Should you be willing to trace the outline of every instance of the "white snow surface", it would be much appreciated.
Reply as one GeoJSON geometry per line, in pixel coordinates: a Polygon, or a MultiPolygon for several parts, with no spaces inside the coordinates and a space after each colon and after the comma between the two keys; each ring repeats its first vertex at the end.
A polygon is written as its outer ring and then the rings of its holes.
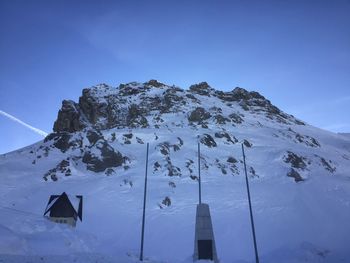
{"type": "MultiPolygon", "coordinates": [[[[57,181],[43,181],[43,175],[68,156],[74,155],[77,150],[64,152],[52,148],[46,157],[41,149],[51,142],[40,142],[17,151],[0,156],[0,262],[138,262],[140,245],[146,153],[146,144],[137,143],[136,137],[149,144],[148,183],[144,255],[146,262],[193,262],[192,256],[194,247],[195,213],[198,200],[198,181],[190,179],[189,160],[193,175],[198,175],[197,156],[198,135],[211,134],[218,146],[210,148],[201,144],[202,201],[210,206],[218,257],[222,263],[230,262],[241,263],[255,262],[247,196],[240,143],[230,144],[223,138],[214,138],[215,131],[227,131],[241,142],[246,139],[254,145],[245,149],[248,169],[253,166],[257,176],[249,175],[250,186],[260,262],[267,263],[327,262],[331,263],[349,262],[350,226],[350,141],[342,136],[307,125],[281,124],[252,113],[245,112],[244,123],[235,126],[210,123],[207,129],[188,126],[186,118],[174,113],[165,114],[163,118],[168,128],[111,129],[102,132],[112,147],[129,158],[128,167],[117,167],[113,175],[88,171],[81,161],[71,163],[72,176],[59,175],[57,181]],[[50,195],[65,192],[70,195],[83,195],[83,220],[77,222],[76,228],[51,222],[42,216],[50,195]],[[297,183],[286,175],[291,166],[282,160],[287,150],[308,158],[310,162],[305,170],[297,170],[305,180],[297,183]],[[184,143],[177,151],[170,147],[171,163],[181,169],[181,176],[166,176],[166,162],[160,151],[160,143],[179,144],[178,136],[184,143]],[[289,127],[295,132],[315,138],[321,146],[313,147],[292,140],[289,127]],[[237,174],[222,174],[222,168],[229,170],[230,165],[226,160],[231,156],[237,159],[237,174]],[[326,170],[318,156],[322,157],[336,167],[335,173],[326,170]],[[123,134],[132,132],[131,144],[125,144],[123,134]],[[172,200],[169,207],[163,205],[162,200],[167,196],[172,200]],[[157,171],[153,163],[158,161],[161,166],[157,171]],[[180,128],[171,122],[186,124],[180,128]],[[112,133],[116,133],[116,140],[112,142],[112,133]]],[[[209,108],[219,103],[214,98],[197,96],[209,108]]],[[[113,92],[106,88],[103,93],[113,92]]],[[[230,109],[222,107],[224,113],[230,109]]],[[[237,107],[234,111],[243,111],[237,107]]]]}

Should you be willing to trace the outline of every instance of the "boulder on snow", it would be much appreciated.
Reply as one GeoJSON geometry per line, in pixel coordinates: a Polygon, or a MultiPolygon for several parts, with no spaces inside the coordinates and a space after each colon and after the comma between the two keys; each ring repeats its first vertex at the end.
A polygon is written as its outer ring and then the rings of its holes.
{"type": "Polygon", "coordinates": [[[228,156],[227,162],[232,163],[237,163],[238,162],[234,157],[230,156],[229,158],[228,156]]]}
{"type": "Polygon", "coordinates": [[[246,147],[251,148],[253,146],[252,143],[245,139],[244,139],[243,143],[246,147]]]}
{"type": "Polygon", "coordinates": [[[167,196],[163,199],[162,204],[166,206],[170,206],[171,204],[171,199],[167,196]]]}

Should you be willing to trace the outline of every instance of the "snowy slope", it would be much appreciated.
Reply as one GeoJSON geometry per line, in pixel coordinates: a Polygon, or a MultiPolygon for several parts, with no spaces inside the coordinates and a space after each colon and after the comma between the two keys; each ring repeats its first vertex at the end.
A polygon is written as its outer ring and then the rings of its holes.
{"type": "Polygon", "coordinates": [[[337,133],[340,135],[348,139],[350,139],[350,133],[337,133]]]}
{"type": "Polygon", "coordinates": [[[74,104],[70,102],[68,111],[62,108],[53,134],[43,141],[20,150],[0,156],[0,260],[7,262],[22,262],[28,259],[37,262],[137,262],[139,252],[145,167],[146,143],[150,144],[145,243],[146,262],[192,262],[194,235],[195,211],[198,200],[197,143],[201,142],[202,201],[210,205],[218,255],[221,262],[254,262],[254,255],[240,143],[245,143],[258,246],[261,262],[347,262],[350,255],[347,248],[350,241],[350,141],[342,136],[310,126],[279,110],[254,93],[238,90],[231,94],[224,94],[202,85],[199,89],[185,90],[151,82],[151,84],[131,83],[117,88],[101,85],[89,89],[89,105],[95,112],[84,110],[84,100],[74,104]],[[83,222],[78,222],[76,228],[52,223],[42,216],[50,195],[63,193],[84,196],[83,222]],[[121,164],[113,166],[103,159],[103,149],[121,154],[112,154],[121,164]],[[97,172],[87,156],[100,159],[107,168],[97,172]],[[166,107],[157,108],[156,97],[160,98],[159,106],[168,93],[172,94],[166,107]],[[139,105],[138,115],[130,119],[130,105],[139,105]],[[56,144],[60,139],[69,136],[66,144],[56,144]],[[199,115],[190,115],[199,107],[203,108],[199,115]],[[125,99],[124,104],[118,103],[111,105],[111,100],[118,101],[125,99]],[[228,115],[235,113],[230,121],[228,115]],[[185,98],[183,102],[176,97],[185,98]]]}

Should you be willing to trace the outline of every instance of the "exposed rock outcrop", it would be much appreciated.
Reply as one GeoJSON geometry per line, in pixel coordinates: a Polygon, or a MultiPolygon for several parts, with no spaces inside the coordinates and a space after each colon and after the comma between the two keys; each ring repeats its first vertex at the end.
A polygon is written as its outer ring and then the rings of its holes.
{"type": "MultiPolygon", "coordinates": [[[[133,82],[120,85],[116,88],[103,84],[84,89],[78,103],[68,100],[64,100],[54,125],[54,133],[48,135],[45,140],[47,144],[45,151],[37,155],[33,163],[38,163],[39,158],[48,156],[51,147],[55,147],[64,153],[72,151],[77,159],[85,164],[89,170],[96,172],[104,172],[108,175],[116,173],[113,167],[123,166],[125,170],[130,168],[130,163],[124,163],[127,157],[115,149],[117,144],[125,145],[142,144],[146,143],[145,138],[125,129],[154,128],[168,130],[172,132],[174,128],[183,128],[187,125],[196,132],[204,128],[208,129],[208,133],[199,132],[199,141],[210,148],[225,144],[234,144],[239,141],[229,132],[232,126],[262,127],[266,127],[264,122],[278,122],[284,125],[288,125],[290,129],[282,128],[273,134],[275,136],[311,147],[317,148],[321,147],[320,143],[311,136],[298,133],[291,129],[291,124],[304,124],[292,116],[281,111],[262,95],[257,92],[251,92],[238,87],[231,91],[227,92],[215,90],[205,82],[190,86],[188,91],[175,86],[169,86],[156,80],[151,80],[144,83],[133,82]],[[104,139],[105,130],[116,129],[109,133],[104,139]],[[118,133],[118,129],[124,129],[122,133],[118,133]],[[214,127],[221,127],[213,132],[214,127]],[[258,121],[250,121],[262,117],[258,121]]],[[[154,172],[160,172],[172,176],[181,176],[183,171],[172,162],[171,154],[181,150],[184,142],[180,137],[178,143],[163,141],[155,134],[155,140],[160,140],[158,146],[160,153],[163,157],[163,161],[154,162],[154,172]]],[[[290,165],[292,169],[306,170],[308,160],[288,151],[283,160],[290,165]]],[[[229,172],[238,175],[237,160],[231,157],[226,161],[219,160],[216,164],[224,175],[229,172]]],[[[331,162],[320,158],[319,163],[328,171],[332,173],[337,169],[331,162]]],[[[187,163],[185,168],[191,178],[196,180],[192,161],[187,163]]],[[[55,171],[51,171],[45,178],[57,179],[55,171]]],[[[252,143],[245,139],[242,143],[247,147],[253,147],[252,143]]],[[[252,168],[250,172],[253,177],[256,171],[252,168]]],[[[296,176],[295,172],[291,172],[292,177],[296,176]]]]}
{"type": "MultiPolygon", "coordinates": [[[[168,113],[175,113],[180,111],[187,112],[182,107],[198,104],[202,103],[196,96],[198,95],[218,98],[224,102],[230,103],[235,102],[242,107],[245,111],[260,112],[264,114],[268,118],[283,123],[287,123],[303,124],[292,116],[284,113],[257,92],[250,92],[241,88],[237,88],[229,92],[217,91],[204,82],[190,86],[188,91],[182,89],[174,86],[168,86],[156,80],[151,80],[142,84],[141,83],[133,82],[126,84],[121,84],[117,89],[104,84],[97,85],[91,88],[84,89],[78,103],[68,100],[64,100],[53,129],[55,133],[64,132],[73,133],[89,127],[99,130],[114,128],[137,127],[149,127],[148,118],[152,111],[158,111],[160,115],[168,113]],[[152,89],[159,89],[153,97],[148,93],[152,89]]],[[[206,127],[204,121],[213,116],[217,124],[224,124],[228,123],[239,124],[243,123],[242,115],[235,113],[227,115],[223,114],[222,109],[215,110],[212,114],[204,109],[204,107],[198,107],[193,109],[188,118],[191,121],[206,127]]],[[[318,144],[311,139],[311,143],[318,144]]],[[[159,123],[155,123],[156,126],[159,127],[159,123]]],[[[162,116],[158,116],[160,121],[162,116]]]]}
{"type": "Polygon", "coordinates": [[[87,164],[87,169],[88,169],[95,172],[100,172],[104,171],[108,168],[117,167],[122,165],[124,160],[122,155],[120,152],[116,151],[104,140],[100,140],[94,145],[96,146],[94,151],[90,150],[86,151],[83,156],[82,161],[87,164]],[[97,152],[98,154],[95,153],[97,152]]]}
{"type": "Polygon", "coordinates": [[[294,178],[295,182],[297,182],[304,181],[304,180],[301,176],[295,169],[291,168],[289,172],[287,174],[288,177],[290,177],[294,178]]]}
{"type": "Polygon", "coordinates": [[[201,143],[209,147],[216,147],[217,145],[217,144],[211,135],[207,134],[203,134],[203,135],[200,140],[201,143]]]}
{"type": "Polygon", "coordinates": [[[56,132],[72,132],[79,131],[86,127],[86,123],[83,119],[81,115],[81,111],[79,105],[76,103],[70,100],[63,100],[62,104],[62,108],[59,110],[57,119],[54,124],[53,131],[56,132]]]}
{"type": "Polygon", "coordinates": [[[189,90],[193,93],[198,94],[204,96],[210,96],[211,92],[214,92],[214,89],[209,86],[207,82],[200,82],[202,83],[191,85],[189,88],[189,90]]]}
{"type": "Polygon", "coordinates": [[[307,165],[307,158],[298,155],[290,151],[287,151],[287,155],[285,156],[284,157],[284,162],[288,163],[294,168],[303,170],[306,169],[307,165]]]}
{"type": "Polygon", "coordinates": [[[191,122],[195,122],[200,123],[205,120],[209,119],[211,116],[212,115],[208,112],[202,107],[197,107],[196,109],[191,112],[188,118],[189,121],[191,122]]]}

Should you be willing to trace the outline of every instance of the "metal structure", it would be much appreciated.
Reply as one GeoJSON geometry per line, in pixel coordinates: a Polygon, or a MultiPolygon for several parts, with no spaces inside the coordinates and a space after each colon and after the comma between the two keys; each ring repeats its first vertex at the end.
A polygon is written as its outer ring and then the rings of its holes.
{"type": "Polygon", "coordinates": [[[145,220],[146,200],[147,188],[147,183],[148,167],[148,163],[149,147],[149,143],[147,143],[146,160],[145,178],[144,191],[143,209],[142,226],[141,240],[140,257],[140,261],[143,261],[143,256],[144,238],[145,220]]]}
{"type": "MultiPolygon", "coordinates": [[[[194,261],[203,259],[206,260],[210,260],[216,263],[220,262],[219,261],[217,255],[212,223],[210,213],[209,205],[202,202],[201,175],[201,168],[200,164],[201,160],[200,143],[198,143],[198,191],[199,197],[198,204],[196,210],[195,239],[193,259],[194,261]]],[[[254,245],[255,255],[255,259],[256,263],[259,263],[259,259],[256,238],[254,221],[251,201],[248,177],[247,173],[246,160],[244,146],[242,143],[242,150],[246,183],[249,206],[250,216],[252,231],[254,245]]],[[[145,175],[144,191],[142,224],[140,256],[139,260],[143,261],[144,238],[146,206],[147,188],[148,166],[149,147],[149,143],[147,143],[145,175]]]]}
{"type": "Polygon", "coordinates": [[[249,185],[247,173],[245,156],[244,145],[242,142],[242,150],[244,165],[245,174],[247,191],[248,198],[249,204],[250,215],[251,223],[253,238],[255,254],[255,259],[256,263],[259,263],[259,258],[258,254],[256,238],[255,231],[254,221],[253,217],[251,201],[249,185]]]}
{"type": "Polygon", "coordinates": [[[200,144],[198,141],[198,173],[199,179],[198,177],[199,183],[199,204],[201,204],[201,173],[200,169],[201,171],[200,164],[200,144]]]}

